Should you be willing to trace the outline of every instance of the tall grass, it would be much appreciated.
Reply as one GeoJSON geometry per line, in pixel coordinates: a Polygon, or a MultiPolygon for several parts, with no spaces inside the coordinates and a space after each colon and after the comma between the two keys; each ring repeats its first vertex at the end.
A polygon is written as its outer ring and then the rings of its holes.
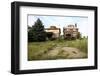
{"type": "Polygon", "coordinates": [[[41,59],[42,55],[46,53],[50,50],[51,50],[55,47],[55,43],[53,43],[49,41],[47,42],[33,42],[28,44],[28,60],[34,60],[41,59]]]}
{"type": "Polygon", "coordinates": [[[41,42],[34,42],[28,43],[28,60],[39,60],[52,59],[56,59],[61,58],[65,57],[64,58],[68,56],[64,56],[64,55],[62,51],[56,56],[51,57],[53,56],[48,56],[44,57],[44,55],[45,55],[51,50],[56,47],[60,47],[58,46],[63,47],[74,47],[80,49],[80,51],[81,51],[87,54],[88,52],[87,48],[88,50],[87,46],[88,48],[88,43],[87,39],[83,38],[85,39],[78,40],[80,39],[74,40],[69,40],[71,41],[67,40],[61,39],[51,41],[41,42]]]}
{"type": "Polygon", "coordinates": [[[68,47],[74,47],[80,49],[80,51],[87,53],[88,53],[88,47],[87,49],[88,45],[87,39],[83,39],[81,40],[77,40],[71,41],[67,41],[68,47]]]}

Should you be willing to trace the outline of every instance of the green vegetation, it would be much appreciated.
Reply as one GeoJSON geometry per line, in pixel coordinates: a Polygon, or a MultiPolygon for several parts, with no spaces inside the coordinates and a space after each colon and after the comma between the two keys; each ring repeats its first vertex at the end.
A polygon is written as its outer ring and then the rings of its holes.
{"type": "Polygon", "coordinates": [[[53,56],[52,54],[52,56],[49,54],[48,53],[55,48],[58,47],[62,48],[63,47],[74,47],[78,49],[82,52],[83,52],[87,55],[88,55],[88,51],[87,46],[88,48],[87,44],[88,46],[87,39],[88,38],[86,38],[82,39],[70,40],[59,39],[51,41],[47,40],[49,41],[41,42],[29,42],[28,47],[28,59],[29,61],[34,60],[43,60],[58,59],[62,59],[66,58],[66,60],[68,55],[69,57],[69,54],[65,53],[64,50],[58,49],[60,51],[56,54],[58,55],[53,56]]]}
{"type": "Polygon", "coordinates": [[[28,29],[28,42],[35,42],[46,41],[46,32],[44,30],[44,26],[41,20],[39,19],[37,19],[37,20],[33,26],[32,27],[28,27],[29,31],[28,29]]]}

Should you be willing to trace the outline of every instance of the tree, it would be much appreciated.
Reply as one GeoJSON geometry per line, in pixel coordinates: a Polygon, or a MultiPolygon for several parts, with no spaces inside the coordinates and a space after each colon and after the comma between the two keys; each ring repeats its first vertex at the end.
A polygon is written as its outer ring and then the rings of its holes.
{"type": "Polygon", "coordinates": [[[77,37],[79,40],[81,38],[81,34],[82,33],[78,32],[77,37]]]}
{"type": "Polygon", "coordinates": [[[32,29],[32,27],[28,25],[28,30],[32,29]]]}
{"type": "Polygon", "coordinates": [[[38,18],[34,25],[33,25],[31,30],[33,34],[32,35],[33,40],[31,41],[37,41],[35,42],[41,41],[45,41],[46,39],[46,32],[44,30],[44,25],[43,25],[41,20],[38,18]]]}
{"type": "Polygon", "coordinates": [[[33,42],[33,38],[34,38],[32,30],[30,29],[28,32],[28,42],[33,42]]]}

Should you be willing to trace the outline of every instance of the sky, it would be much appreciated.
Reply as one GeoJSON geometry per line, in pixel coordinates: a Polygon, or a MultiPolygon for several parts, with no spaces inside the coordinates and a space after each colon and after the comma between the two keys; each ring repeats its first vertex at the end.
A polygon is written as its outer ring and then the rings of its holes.
{"type": "Polygon", "coordinates": [[[56,16],[44,15],[46,16],[42,15],[34,15],[30,14],[32,15],[28,15],[28,21],[27,19],[28,23],[27,21],[29,27],[30,26],[34,25],[34,24],[38,18],[41,20],[45,28],[49,28],[51,26],[56,26],[56,27],[61,29],[61,34],[63,34],[63,27],[66,27],[71,24],[71,25],[75,25],[76,22],[78,29],[79,27],[79,31],[82,35],[83,36],[88,36],[88,17],[84,16],[56,16]]]}

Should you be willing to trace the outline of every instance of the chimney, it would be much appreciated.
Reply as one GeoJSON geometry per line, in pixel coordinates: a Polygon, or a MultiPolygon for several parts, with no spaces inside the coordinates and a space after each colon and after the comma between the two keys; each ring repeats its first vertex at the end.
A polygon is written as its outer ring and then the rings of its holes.
{"type": "Polygon", "coordinates": [[[77,27],[77,23],[75,23],[75,27],[77,27]]]}

